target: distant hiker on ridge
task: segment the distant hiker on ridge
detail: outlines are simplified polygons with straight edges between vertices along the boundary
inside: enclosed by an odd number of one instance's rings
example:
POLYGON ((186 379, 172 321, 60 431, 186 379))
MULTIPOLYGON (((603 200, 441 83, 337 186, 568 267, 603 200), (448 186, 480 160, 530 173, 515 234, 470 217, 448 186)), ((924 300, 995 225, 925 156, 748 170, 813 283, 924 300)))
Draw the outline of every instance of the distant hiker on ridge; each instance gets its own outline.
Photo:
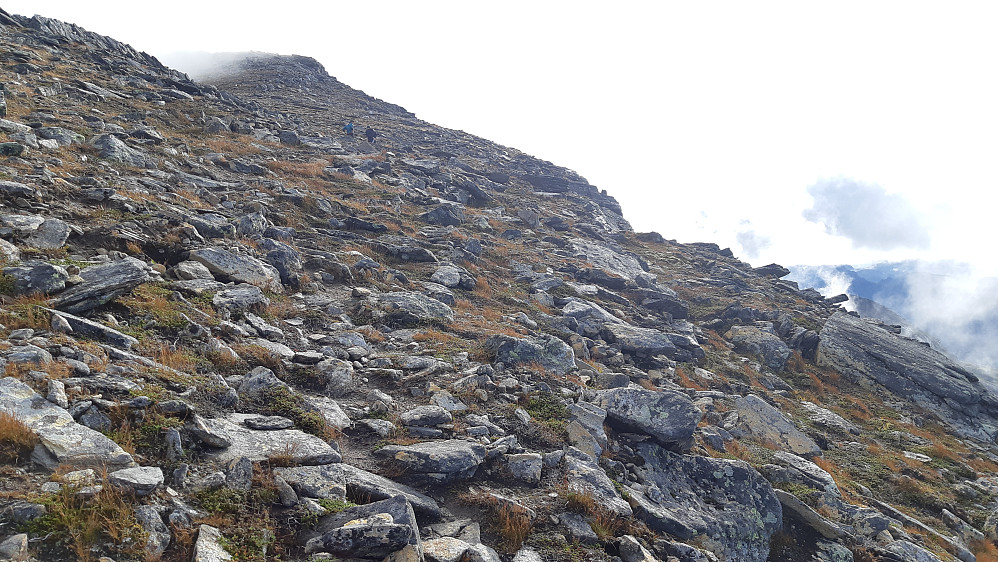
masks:
POLYGON ((374 140, 377 135, 377 133, 370 126, 366 128, 365 134, 369 143, 373 143, 374 140))
POLYGON ((352 123, 353 122, 348 122, 343 128, 343 129, 346 133, 349 136, 353 136, 353 131, 354 127, 352 123))

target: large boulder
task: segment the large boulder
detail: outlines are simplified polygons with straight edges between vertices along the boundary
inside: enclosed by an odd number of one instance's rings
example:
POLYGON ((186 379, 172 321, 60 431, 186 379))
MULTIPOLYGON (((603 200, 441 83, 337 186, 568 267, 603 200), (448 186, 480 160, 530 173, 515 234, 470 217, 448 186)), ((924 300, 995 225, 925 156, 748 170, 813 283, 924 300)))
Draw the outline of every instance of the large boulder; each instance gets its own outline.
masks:
POLYGON ((637 355, 643 357, 652 357, 656 355, 664 355, 672 358, 677 354, 678 349, 670 335, 655 329, 638 327, 622 323, 604 325, 603 336, 608 342, 616 344, 624 353, 637 355))
POLYGON ((703 414, 686 395, 677 391, 669 390, 657 391, 633 388, 617 388, 599 392, 596 403, 606 411, 607 420, 612 424, 624 430, 637 431, 651 436, 663 446, 675 451, 688 451, 692 444, 694 432, 703 414))
POLYGON ((11 413, 38 435, 40 443, 32 454, 32 459, 51 470, 58 466, 126 468, 135 465, 132 457, 114 442, 99 432, 76 423, 68 411, 50 402, 24 383, 11 377, 0 379, 0 410, 11 413))
POLYGON ((5 267, 2 274, 10 276, 13 280, 14 295, 35 294, 49 295, 64 290, 66 286, 66 282, 69 278, 69 274, 64 267, 41 261, 28 261, 19 266, 13 267, 5 267))
POLYGON ((445 483, 473 477, 479 465, 484 461, 486 451, 484 446, 475 442, 456 439, 424 442, 406 446, 390 445, 374 451, 376 456, 392 459, 395 463, 399 463, 413 481, 423 483, 445 483))
POLYGON ((325 552, 344 558, 360 558, 381 560, 390 555, 406 550, 409 557, 398 556, 397 560, 422 560, 423 556, 419 530, 412 507, 403 495, 388 499, 350 508, 336 514, 321 518, 316 528, 320 535, 308 541, 305 548, 306 553, 325 552))
POLYGON ((377 305, 385 315, 385 320, 393 324, 405 326, 412 326, 427 323, 448 323, 454 321, 454 314, 451 308, 439 301, 419 293, 413 292, 398 291, 380 295, 377 299, 377 305))
POLYGON ((830 367, 847 376, 872 380, 897 395, 931 410, 960 435, 991 443, 998 434, 998 398, 979 384, 977 377, 944 355, 919 342, 899 336, 875 322, 862 319, 839 311, 828 319, 820 334, 816 362, 820 365, 830 367))
POLYGON ((736 351, 757 356, 766 366, 775 371, 782 371, 791 354, 790 348, 775 333, 753 326, 747 326, 735 325, 725 335, 734 345, 736 351))
POLYGON ((130 147, 112 134, 103 134, 98 136, 94 139, 92 144, 99 150, 100 157, 109 160, 117 161, 124 164, 140 168, 151 169, 157 168, 157 163, 155 159, 147 154, 139 150, 130 147))
POLYGON ((192 251, 189 259, 201 263, 207 267, 215 277, 222 281, 229 281, 237 283, 245 283, 277 293, 283 292, 280 280, 280 273, 272 266, 254 257, 234 253, 219 247, 210 247, 192 251))
POLYGON ((735 560, 747 562, 763 562, 768 559, 770 538, 782 525, 782 507, 770 484, 746 462, 676 454, 652 443, 644 443, 637 448, 645 462, 636 472, 644 491, 632 490, 630 496, 636 515, 654 530, 666 532, 683 540, 696 539, 701 547, 714 552, 721 560, 735 560))
POLYGON ((127 257, 121 260, 106 264, 91 266, 81 271, 80 276, 83 282, 61 293, 54 302, 54 308, 71 313, 77 314, 91 310, 129 292, 139 285, 160 279, 151 266, 140 260, 132 257, 127 257))
POLYGON ((633 279, 646 273, 640 261, 632 255, 625 254, 588 239, 571 239, 570 243, 577 256, 614 275, 628 279, 633 279))
POLYGON ((809 437, 797 428, 793 422, 787 418, 778 410, 754 394, 738 398, 735 402, 735 407, 738 413, 738 423, 731 433, 739 437, 751 435, 760 440, 777 446, 796 455, 808 458, 821 455, 821 451, 818 445, 809 437))
POLYGON ((292 487, 299 497, 304 497, 320 499, 333 499, 344 500, 346 496, 345 474, 340 463, 317 466, 306 466, 275 468, 273 471, 275 475, 280 477, 292 487))
POLYGON ((0 236, 7 238, 13 238, 18 239, 28 246, 40 249, 57 249, 63 246, 71 232, 70 225, 59 219, 34 215, 1 215, 0 220, 0 236))
POLYGON ((551 335, 545 335, 523 338, 516 338, 505 335, 496 335, 487 339, 485 344, 486 348, 494 352, 497 360, 508 365, 519 365, 528 364, 537 365, 550 372, 557 374, 564 374, 575 369, 575 356, 573 348, 561 340, 551 335))

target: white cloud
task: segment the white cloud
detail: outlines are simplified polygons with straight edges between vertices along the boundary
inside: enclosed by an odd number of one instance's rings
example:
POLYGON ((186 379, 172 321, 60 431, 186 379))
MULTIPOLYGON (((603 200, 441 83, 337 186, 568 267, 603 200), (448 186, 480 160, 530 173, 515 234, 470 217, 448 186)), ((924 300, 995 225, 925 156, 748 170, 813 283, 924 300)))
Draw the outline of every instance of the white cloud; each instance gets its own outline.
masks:
POLYGON ((827 233, 850 239, 855 247, 879 250, 892 250, 900 248, 926 249, 930 246, 929 225, 925 218, 900 194, 889 194, 883 187, 847 178, 823 179, 808 188, 808 192, 814 199, 812 208, 804 210, 803 217, 810 221, 824 224, 827 233))

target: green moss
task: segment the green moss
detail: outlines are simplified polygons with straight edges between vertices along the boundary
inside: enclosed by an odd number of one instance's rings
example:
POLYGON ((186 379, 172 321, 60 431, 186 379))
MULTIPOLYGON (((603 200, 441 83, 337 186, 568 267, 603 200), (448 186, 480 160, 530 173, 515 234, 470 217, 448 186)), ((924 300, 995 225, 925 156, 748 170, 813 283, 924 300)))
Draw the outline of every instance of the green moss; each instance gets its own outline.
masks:
POLYGON ((329 512, 332 513, 339 513, 351 507, 355 507, 357 504, 346 500, 330 499, 320 499, 316 502, 329 512))

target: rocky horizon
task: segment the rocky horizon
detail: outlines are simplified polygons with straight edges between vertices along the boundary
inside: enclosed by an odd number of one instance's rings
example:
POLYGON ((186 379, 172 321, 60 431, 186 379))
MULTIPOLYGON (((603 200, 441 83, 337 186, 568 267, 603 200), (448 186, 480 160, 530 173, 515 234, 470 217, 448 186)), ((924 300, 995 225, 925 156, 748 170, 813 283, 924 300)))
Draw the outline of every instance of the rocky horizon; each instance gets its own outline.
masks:
POLYGON ((996 560, 998 399, 967 369, 893 325, 859 318, 812 289, 801 290, 780 264, 754 268, 712 243, 680 244, 659 234, 634 232, 614 197, 570 170, 476 136, 426 123, 401 107, 342 84, 310 57, 251 54, 201 83, 120 42, 53 19, 0 12, 0 256, 0 361, 0 560, 355 560, 451 562, 618 561, 875 561, 996 560))

